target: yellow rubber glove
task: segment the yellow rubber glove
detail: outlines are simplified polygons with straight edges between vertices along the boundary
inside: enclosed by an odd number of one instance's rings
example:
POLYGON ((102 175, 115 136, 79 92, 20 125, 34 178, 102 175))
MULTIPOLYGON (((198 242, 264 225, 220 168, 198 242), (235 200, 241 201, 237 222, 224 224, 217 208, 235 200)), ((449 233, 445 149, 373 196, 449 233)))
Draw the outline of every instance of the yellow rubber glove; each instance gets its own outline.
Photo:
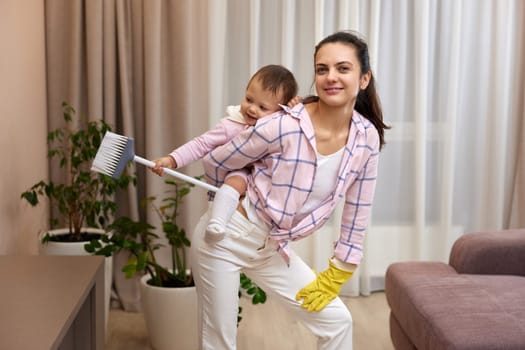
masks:
POLYGON ((353 272, 343 270, 337 267, 330 260, 328 269, 320 273, 315 280, 300 290, 296 295, 296 301, 303 299, 302 307, 310 312, 315 311, 320 311, 332 300, 338 295, 343 284, 349 280, 353 274, 353 272))

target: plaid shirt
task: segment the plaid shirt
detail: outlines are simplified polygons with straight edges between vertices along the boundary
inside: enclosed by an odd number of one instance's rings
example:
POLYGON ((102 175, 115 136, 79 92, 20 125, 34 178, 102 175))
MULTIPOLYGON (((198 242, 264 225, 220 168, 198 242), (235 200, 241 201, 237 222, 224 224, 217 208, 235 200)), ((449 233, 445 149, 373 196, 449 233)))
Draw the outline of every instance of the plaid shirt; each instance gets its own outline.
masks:
POLYGON ((288 263, 290 253, 289 242, 309 235, 324 224, 336 207, 339 200, 345 200, 339 238, 335 243, 334 256, 346 263, 360 264, 363 254, 364 235, 368 222, 375 188, 379 151, 379 137, 376 129, 367 119, 355 111, 352 117, 350 131, 333 192, 321 205, 304 217, 299 217, 295 214, 303 206, 312 190, 317 168, 316 145, 313 126, 309 116, 303 104, 298 104, 291 109, 282 105, 284 110, 260 119, 254 127, 242 132, 230 142, 214 150, 204 157, 203 162, 207 181, 219 187, 229 172, 249 166, 248 185, 247 193, 259 216, 271 226, 270 236, 279 243, 279 251, 288 263))

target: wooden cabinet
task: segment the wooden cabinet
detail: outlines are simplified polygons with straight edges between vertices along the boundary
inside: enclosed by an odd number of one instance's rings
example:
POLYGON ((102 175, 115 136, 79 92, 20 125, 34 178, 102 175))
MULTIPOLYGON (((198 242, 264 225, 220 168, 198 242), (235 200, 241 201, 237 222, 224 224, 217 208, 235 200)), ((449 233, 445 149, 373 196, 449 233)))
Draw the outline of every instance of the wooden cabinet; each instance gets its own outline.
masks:
POLYGON ((0 256, 0 349, 18 349, 45 350, 54 349, 63 350, 68 349, 83 350, 92 349, 103 350, 105 341, 104 308, 104 258, 97 256, 0 256))

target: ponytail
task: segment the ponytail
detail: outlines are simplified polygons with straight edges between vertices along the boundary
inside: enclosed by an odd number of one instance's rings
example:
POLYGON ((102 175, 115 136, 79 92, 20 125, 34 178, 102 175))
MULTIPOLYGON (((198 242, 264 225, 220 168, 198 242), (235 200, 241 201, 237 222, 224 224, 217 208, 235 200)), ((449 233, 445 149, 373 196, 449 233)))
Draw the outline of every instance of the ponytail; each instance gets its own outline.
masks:
POLYGON ((378 132, 380 140, 380 151, 385 144, 384 129, 391 129, 383 121, 383 116, 381 104, 375 87, 375 79, 372 73, 367 89, 359 91, 354 109, 365 117, 374 125, 378 132))

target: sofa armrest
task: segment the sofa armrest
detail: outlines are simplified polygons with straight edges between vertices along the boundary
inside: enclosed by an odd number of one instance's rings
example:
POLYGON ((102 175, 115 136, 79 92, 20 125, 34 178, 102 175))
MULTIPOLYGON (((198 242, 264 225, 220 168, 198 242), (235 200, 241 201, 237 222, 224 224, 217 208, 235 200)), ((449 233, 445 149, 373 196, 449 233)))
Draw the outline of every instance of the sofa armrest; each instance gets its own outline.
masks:
POLYGON ((525 276, 525 229, 517 229, 515 230, 505 230, 489 232, 467 233, 457 239, 452 248, 450 255, 449 264, 456 269, 457 273, 474 274, 494 274, 517 275, 525 276))

